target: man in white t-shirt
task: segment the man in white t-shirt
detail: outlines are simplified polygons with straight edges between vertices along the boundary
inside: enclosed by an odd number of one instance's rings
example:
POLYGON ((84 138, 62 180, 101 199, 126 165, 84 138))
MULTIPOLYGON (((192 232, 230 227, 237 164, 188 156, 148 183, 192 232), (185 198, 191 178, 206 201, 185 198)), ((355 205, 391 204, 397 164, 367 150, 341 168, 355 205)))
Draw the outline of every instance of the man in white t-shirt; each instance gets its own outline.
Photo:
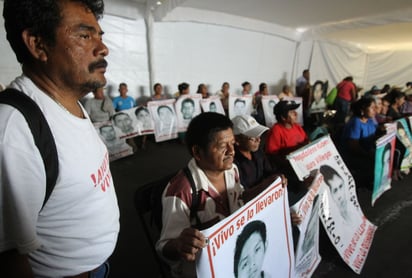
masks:
POLYGON ((45 197, 46 176, 42 158, 26 121, 22 114, 11 106, 0 104, 0 277, 104 277, 108 271, 107 260, 114 250, 119 230, 119 211, 110 170, 107 150, 79 101, 87 93, 105 85, 106 81, 104 74, 108 63, 104 60, 109 51, 101 40, 103 33, 97 21, 102 14, 104 6, 102 0, 88 1, 4 0, 3 13, 7 38, 22 68, 23 74, 11 83, 10 87, 21 91, 35 101, 42 111, 50 127, 57 148, 59 172, 55 186, 48 200, 42 208, 45 197))

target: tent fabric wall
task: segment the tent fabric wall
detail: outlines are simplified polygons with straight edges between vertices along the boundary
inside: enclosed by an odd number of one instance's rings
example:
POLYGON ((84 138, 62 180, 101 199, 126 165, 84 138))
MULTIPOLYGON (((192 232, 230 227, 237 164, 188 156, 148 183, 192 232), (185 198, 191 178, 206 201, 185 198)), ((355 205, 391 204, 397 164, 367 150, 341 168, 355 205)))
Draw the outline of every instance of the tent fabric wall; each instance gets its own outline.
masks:
POLYGON ((311 69, 311 82, 313 83, 317 80, 328 80, 330 86, 334 86, 347 76, 353 76, 354 82, 358 85, 363 86, 365 74, 367 56, 365 52, 361 49, 340 43, 329 42, 325 41, 317 41, 314 43, 313 54, 312 52, 310 71, 311 69))
MULTIPOLYGON (((293 84, 304 68, 310 68, 312 82, 318 79, 323 80, 328 79, 331 87, 348 75, 353 75, 357 84, 367 89, 374 85, 381 86, 386 83, 402 85, 411 79, 412 69, 409 65, 412 54, 411 50, 396 50, 376 51, 329 40, 323 40, 305 37, 305 41, 299 41, 300 37, 292 29, 287 35, 288 30, 275 25, 225 14, 179 7, 166 16, 170 21, 145 21, 151 11, 144 5, 125 0, 106 2, 106 14, 100 23, 105 33, 103 40, 111 51, 107 59, 109 63, 107 74, 110 96, 118 95, 117 88, 120 82, 128 82, 130 95, 137 98, 151 95, 151 82, 162 82, 167 92, 173 94, 177 89, 177 84, 184 81, 190 83, 193 93, 199 83, 207 83, 210 92, 214 93, 219 90, 223 81, 231 82, 231 92, 240 92, 242 82, 246 80, 252 83, 255 92, 260 82, 268 82, 271 93, 278 93, 283 84, 293 84)), ((5 37, 4 27, 0 27, 0 51, 2 58, 0 64, 0 83, 8 84, 22 71, 5 37)), ((3 18, 0 17, 0 26, 4 26, 3 18)), ((174 0, 175 5, 179 4, 180 0, 174 0)), ((4 6, 0 5, 1 14, 4 6)))
POLYGON ((106 59, 109 65, 107 69, 106 77, 108 82, 107 86, 112 97, 118 95, 118 87, 119 83, 124 82, 128 84, 129 95, 136 98, 150 94, 149 85, 148 57, 146 39, 146 27, 144 19, 131 19, 110 15, 105 15, 101 21, 100 24, 105 33, 103 37, 103 41, 109 49, 109 54, 106 59))
POLYGON ((294 77, 294 78, 291 83, 295 83, 297 77, 300 77, 305 69, 309 69, 311 64, 311 60, 313 49, 313 41, 302 41, 297 44, 295 56, 294 68, 292 73, 292 77, 294 77))
POLYGON ((353 76, 355 83, 366 91, 376 84, 380 88, 387 83, 398 86, 404 86, 406 82, 411 80, 412 72, 411 62, 412 58, 412 50, 391 50, 379 51, 362 48, 343 43, 328 41, 315 41, 313 52, 311 59, 312 61, 310 66, 312 83, 318 80, 329 80, 329 85, 334 86, 347 76, 353 76))
MULTIPOLYGON (((286 39, 294 41, 299 41, 301 37, 302 33, 298 32, 294 29, 284 27, 276 24, 239 16, 218 12, 185 7, 173 7, 162 19, 162 21, 169 22, 192 22, 205 23, 211 25, 218 25, 232 27, 239 29, 247 30, 255 32, 271 34, 286 39)), ((154 15, 158 14, 157 9, 154 15)), ((159 20, 159 15, 155 17, 159 20)))
POLYGON ((389 83, 390 85, 394 85, 404 87, 407 82, 412 80, 412 50, 399 50, 397 51, 376 51, 368 53, 368 64, 366 72, 365 89, 370 89, 374 84, 381 88, 384 84, 389 83))
POLYGON ((273 92, 278 93, 279 88, 290 81, 296 42, 263 33, 254 32, 222 26, 188 22, 156 22, 154 26, 154 68, 156 72, 156 82, 160 82, 166 85, 169 93, 174 93, 177 89, 177 84, 184 82, 191 84, 191 92, 195 91, 199 83, 206 83, 211 93, 218 91, 225 80, 231 84, 231 92, 235 93, 241 91, 241 82, 248 81, 253 85, 252 91, 257 91, 259 82, 267 82, 273 92))

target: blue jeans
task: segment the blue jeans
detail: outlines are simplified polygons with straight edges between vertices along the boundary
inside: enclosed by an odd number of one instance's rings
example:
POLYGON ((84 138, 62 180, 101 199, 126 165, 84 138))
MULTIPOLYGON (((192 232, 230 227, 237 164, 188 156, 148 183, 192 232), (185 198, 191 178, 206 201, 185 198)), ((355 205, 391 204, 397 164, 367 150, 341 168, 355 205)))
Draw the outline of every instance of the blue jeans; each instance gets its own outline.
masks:
POLYGON ((96 269, 95 270, 90 272, 89 274, 89 278, 107 278, 109 274, 110 267, 108 261, 106 261, 96 269))
POLYGON ((350 101, 347 101, 339 97, 338 96, 335 100, 334 104, 336 111, 335 122, 338 124, 344 124, 346 116, 349 114, 350 108, 350 101))

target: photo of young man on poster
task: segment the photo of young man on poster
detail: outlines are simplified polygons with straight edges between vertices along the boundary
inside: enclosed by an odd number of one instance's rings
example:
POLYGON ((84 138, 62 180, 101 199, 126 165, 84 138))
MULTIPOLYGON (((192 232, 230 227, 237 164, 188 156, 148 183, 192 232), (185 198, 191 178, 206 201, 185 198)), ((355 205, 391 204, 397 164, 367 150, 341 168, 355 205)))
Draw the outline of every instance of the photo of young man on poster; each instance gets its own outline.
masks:
POLYGON ((263 270, 263 264, 268 244, 267 241, 266 226, 264 222, 257 220, 248 223, 243 229, 237 238, 236 243, 234 259, 234 274, 235 278, 259 278, 263 277, 267 278, 272 277, 263 270))

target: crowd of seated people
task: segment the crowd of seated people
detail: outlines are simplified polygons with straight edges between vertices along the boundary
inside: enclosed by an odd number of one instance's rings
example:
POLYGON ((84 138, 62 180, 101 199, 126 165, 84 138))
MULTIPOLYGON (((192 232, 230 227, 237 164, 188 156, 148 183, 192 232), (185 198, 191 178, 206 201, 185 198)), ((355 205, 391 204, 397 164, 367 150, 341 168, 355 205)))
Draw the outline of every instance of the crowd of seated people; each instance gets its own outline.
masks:
MULTIPOLYGON (((222 206, 223 215, 202 214, 202 228, 208 227, 227 216, 249 199, 257 194, 278 176, 282 177, 284 184, 288 183, 289 201, 290 206, 307 193, 308 181, 299 181, 286 157, 293 151, 310 143, 307 129, 298 123, 296 110, 301 104, 283 98, 272 109, 277 121, 270 129, 262 124, 261 119, 255 115, 239 115, 230 120, 227 116, 211 112, 205 112, 192 119, 187 130, 185 142, 193 159, 188 163, 188 168, 195 178, 196 187, 205 191, 203 200, 212 200, 216 206, 222 206), (227 200, 228 189, 250 193, 231 203, 227 200), (218 195, 210 194, 211 191, 218 192, 218 195)), ((412 105, 411 90, 404 92, 394 87, 385 93, 375 87, 363 96, 358 96, 358 89, 349 76, 336 86, 341 87, 347 86, 346 92, 337 95, 335 103, 331 108, 336 107, 345 114, 338 115, 337 124, 343 125, 338 140, 334 140, 341 155, 355 179, 357 185, 371 188, 374 177, 374 163, 377 138, 386 132, 385 125, 411 114, 408 105, 412 105)), ((160 240, 157 247, 160 254, 170 262, 173 269, 179 269, 192 274, 197 251, 204 246, 204 239, 198 229, 194 227, 188 212, 190 200, 186 191, 191 190, 185 173, 180 172, 172 180, 164 192, 163 203, 167 208, 163 217, 165 221, 160 240)), ((400 172, 400 161, 406 149, 398 139, 396 149, 397 157, 393 166, 393 180, 400 180, 406 173, 400 172)), ((218 95, 227 114, 230 84, 224 81, 218 95)), ((253 95, 255 108, 260 106, 262 96, 269 95, 267 83, 261 83, 258 91, 253 95)), ((152 100, 166 100, 161 83, 156 83, 152 100)), ((190 84, 182 82, 178 87, 177 97, 190 93, 190 84)), ((199 84, 197 93, 201 94, 203 98, 208 98, 210 94, 205 84, 199 84)), ((242 95, 250 94, 251 84, 247 81, 242 84, 242 95)), ((291 224, 299 224, 301 220, 297 214, 291 214, 291 224)), ((294 95, 286 85, 284 96, 294 95)), ((315 91, 316 86, 311 87, 308 78, 305 87, 315 91)), ((206 203, 200 207, 205 211, 209 210, 206 203)), ((323 88, 318 97, 325 97, 323 88)), ((315 84, 328 84, 318 80, 315 84)), ((330 132, 337 131, 331 126, 330 132)), ((305 103, 308 109, 311 103, 305 103)))
MULTIPOLYGON (((407 82, 404 92, 396 87, 392 87, 387 84, 381 90, 375 85, 361 97, 357 94, 359 90, 353 81, 353 77, 349 76, 343 79, 336 87, 338 91, 334 104, 326 109, 336 108, 338 112, 335 117, 334 125, 328 127, 332 137, 346 163, 360 184, 370 188, 373 180, 373 169, 375 145, 376 139, 386 133, 385 124, 395 121, 412 113, 412 82, 407 82), (337 130, 336 125, 343 125, 337 130)), ((308 135, 322 122, 305 122, 303 127, 296 123, 296 115, 295 108, 299 105, 286 101, 281 101, 276 107, 275 115, 277 122, 267 133, 263 141, 263 147, 272 164, 287 174, 291 184, 295 183, 296 178, 288 162, 285 158, 287 154, 309 142, 308 135)), ((113 108, 118 111, 135 106, 136 102, 131 97, 127 96, 127 84, 121 83, 119 87, 120 96, 113 99, 113 106, 109 106, 107 100, 102 109, 105 119, 113 115, 113 108)), ((259 84, 259 90, 253 94, 253 103, 255 111, 252 115, 259 124, 265 124, 262 108, 262 96, 270 95, 267 84, 263 82, 259 84)), ((402 179, 405 174, 400 171, 400 165, 405 149, 402 143, 397 140, 394 164, 392 171, 394 180, 402 179)), ((220 97, 224 111, 228 116, 228 99, 231 94, 229 82, 224 82, 221 89, 215 94, 220 97)), ((298 85, 299 90, 307 89, 315 91, 318 84, 328 84, 318 80, 311 87, 309 77, 309 72, 305 71, 300 79, 301 89, 298 85)), ((164 94, 162 84, 156 83, 153 88, 152 101, 170 98, 164 94)), ((185 82, 181 82, 175 97, 190 93, 190 85, 185 82)), ((197 92, 204 98, 211 96, 205 83, 200 83, 197 92)), ((246 80, 242 84, 240 91, 242 95, 250 94, 252 85, 246 80)), ((295 96, 286 83, 281 93, 282 96, 295 96)), ((144 148, 147 135, 137 138, 137 143, 144 148)), ((315 97, 316 93, 311 92, 312 100, 305 104, 308 110, 313 102, 318 101, 315 97)), ((87 108, 93 118, 95 118, 96 111, 87 108)), ((86 106, 89 107, 93 101, 89 100, 86 106)), ((329 88, 322 88, 323 93, 329 88)), ((98 96, 101 98, 108 99, 108 97, 98 96)), ((310 113, 304 109, 303 113, 310 113)), ((318 95, 324 97, 324 93, 318 95)), ((238 141, 242 138, 237 136, 238 141)))
MULTIPOLYGON (((387 133, 387 125, 410 115, 407 111, 409 103, 406 99, 406 92, 410 95, 408 88, 404 92, 394 86, 384 93, 378 87, 374 86, 371 90, 366 93, 351 104, 351 116, 349 120, 345 122, 343 133, 340 138, 339 147, 341 153, 352 174, 357 182, 358 186, 364 186, 371 188, 374 177, 374 164, 375 158, 376 140, 387 133)), ((401 165, 406 149, 403 143, 397 138, 396 139, 392 173, 392 179, 396 181, 402 179, 409 171, 401 171, 401 165)), ((409 120, 405 121, 409 124, 409 120)))
MULTIPOLYGON (((373 180, 372 165, 373 161, 374 143, 378 137, 386 133, 385 124, 412 114, 412 82, 407 82, 404 92, 399 88, 386 84, 381 90, 375 85, 361 97, 358 95, 359 89, 349 75, 336 85, 337 95, 333 105, 329 105, 326 109, 337 109, 334 123, 328 126, 332 138, 355 176, 359 173, 365 173, 363 180, 373 180), (368 171, 361 171, 366 164, 368 171), (367 163, 363 163, 366 158, 367 163)), ((320 120, 305 122, 305 126, 297 128, 296 118, 286 113, 293 113, 294 109, 290 110, 279 112, 276 116, 278 123, 274 125, 268 133, 268 140, 264 140, 265 150, 273 164, 288 166, 287 161, 276 158, 279 151, 274 149, 275 144, 281 144, 279 137, 287 143, 281 153, 295 149, 307 143, 310 133, 322 124, 320 120), (284 140, 287 134, 279 135, 283 131, 287 131, 292 134, 298 130, 302 140, 290 149, 291 140, 284 140), (288 125, 294 127, 289 129, 288 125)), ((119 88, 120 96, 113 99, 113 106, 107 101, 108 97, 100 94, 92 100, 88 100, 85 105, 93 121, 98 121, 99 117, 110 118, 113 114, 113 110, 119 111, 136 106, 135 100, 127 94, 127 84, 120 83, 119 88), (97 103, 92 111, 90 107, 93 102, 97 103), (104 98, 104 105, 99 105, 104 98), (102 115, 97 115, 100 110, 102 115)), ((259 90, 253 94, 254 113, 251 114, 259 124, 265 125, 264 115, 262 107, 262 96, 270 95, 268 85, 263 82, 258 85, 259 90)), ((309 71, 305 70, 303 75, 298 79, 300 85, 296 87, 301 90, 315 91, 318 84, 326 84, 322 91, 328 90, 327 83, 317 80, 312 87, 309 78, 309 71)), ((397 140, 396 154, 393 172, 393 180, 401 179, 404 175, 400 170, 400 162, 405 151, 403 145, 397 140)), ((228 116, 228 99, 231 94, 229 82, 224 82, 221 89, 216 94, 221 100, 224 111, 228 116)), ((151 101, 171 98, 164 93, 162 84, 156 83, 153 88, 153 95, 151 101)), ((190 93, 190 84, 183 82, 178 85, 178 92, 173 96, 177 97, 190 93)), ((206 83, 200 83, 196 93, 201 94, 204 99, 214 94, 209 93, 206 83)), ((238 91, 243 95, 250 95, 252 84, 246 80, 238 91)), ((128 143, 137 149, 136 143, 143 148, 146 142, 147 134, 128 143)), ((278 97, 295 96, 286 83, 278 97)), ((321 101, 315 98, 316 92, 308 93, 314 98, 304 105, 308 110, 316 101, 321 101)), ((284 167, 288 173, 293 172, 290 168, 284 167)), ((311 113, 304 108, 303 114, 311 113)), ((318 96, 326 97, 323 93, 318 96)), ((366 183, 360 180, 360 184, 366 183)), ((369 181, 367 187, 371 187, 369 181)))

